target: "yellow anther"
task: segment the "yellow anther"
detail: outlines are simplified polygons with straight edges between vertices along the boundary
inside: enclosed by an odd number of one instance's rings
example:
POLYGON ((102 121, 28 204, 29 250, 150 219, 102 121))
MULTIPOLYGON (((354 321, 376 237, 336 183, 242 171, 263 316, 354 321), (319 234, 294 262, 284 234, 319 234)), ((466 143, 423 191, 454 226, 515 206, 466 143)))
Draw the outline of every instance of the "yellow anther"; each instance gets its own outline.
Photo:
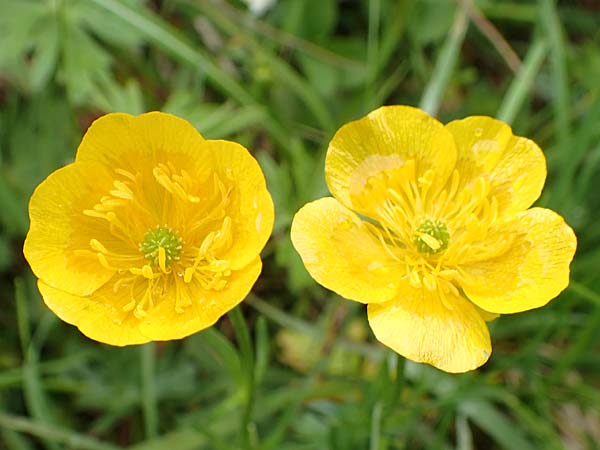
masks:
POLYGON ((150 266, 149 265, 145 265, 142 267, 142 271, 141 271, 143 276, 148 279, 152 279, 154 274, 150 266))
POLYGON ((121 175, 131 180, 132 181, 136 181, 136 179, 134 175, 130 172, 126 170, 118 168, 114 170, 116 173, 121 175))
POLYGON ((106 256, 102 253, 97 253, 97 256, 99 261, 103 267, 110 270, 114 270, 114 268, 110 266, 110 265, 107 260, 106 256))
POLYGON ((417 181, 420 186, 423 187, 428 187, 432 185, 433 180, 435 177, 435 171, 431 169, 428 169, 424 174, 423 176, 419 177, 417 181))
POLYGON ((166 273, 167 272, 166 265, 166 252, 165 250, 161 245, 158 249, 158 260, 159 266, 162 271, 166 273))
POLYGON ((433 250, 436 251, 441 248, 442 244, 442 242, 434 237, 426 233, 419 233, 418 236, 421 241, 422 241, 429 247, 433 250))
POLYGON ((436 279, 432 274, 428 274, 423 277, 423 283, 426 289, 430 291, 435 291, 437 288, 437 284, 436 279))
POLYGON ((122 310, 125 312, 129 312, 131 311, 135 308, 136 304, 135 300, 133 298, 131 301, 122 307, 122 310))
POLYGON ((107 249, 97 240, 95 239, 91 239, 89 245, 90 243, 90 246, 94 251, 104 253, 108 253, 107 249))
POLYGON ((219 291, 225 288, 226 284, 227 284, 227 280, 221 279, 217 281, 212 288, 213 289, 219 291))
POLYGON ((106 218, 106 215, 103 213, 93 210, 88 209, 83 211, 83 214, 90 217, 99 218, 106 218))
POLYGON ((139 304, 135 309, 133 314, 136 318, 140 319, 144 318, 147 314, 139 304))
POLYGON ((453 279, 458 277, 458 271, 453 269, 446 269, 438 272, 438 275, 446 279, 453 279))
POLYGON ((210 232, 205 238, 202 243, 199 252, 199 254, 204 255, 207 253, 209 249, 213 244, 215 240, 216 236, 216 232, 210 232))
POLYGON ((189 267, 185 269, 184 274, 184 282, 186 283, 190 283, 192 279, 193 274, 195 270, 194 267, 189 267))
POLYGON ((421 279, 417 271, 414 270, 410 272, 409 278, 409 282, 412 287, 416 288, 420 288, 422 285, 421 279))

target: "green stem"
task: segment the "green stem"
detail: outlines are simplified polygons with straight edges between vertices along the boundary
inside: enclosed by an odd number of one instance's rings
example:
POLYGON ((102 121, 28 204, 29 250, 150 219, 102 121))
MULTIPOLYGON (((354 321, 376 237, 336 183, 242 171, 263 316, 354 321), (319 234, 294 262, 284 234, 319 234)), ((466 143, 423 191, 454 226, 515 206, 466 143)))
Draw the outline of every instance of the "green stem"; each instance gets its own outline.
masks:
POLYGON ((32 435, 44 440, 65 445, 61 448, 67 448, 75 450, 118 450, 119 447, 103 443, 87 436, 75 433, 69 430, 41 423, 28 418, 0 413, 0 428, 11 430, 32 435))
MULTIPOLYGON (((569 122, 570 110, 570 97, 567 70, 566 55, 563 29, 556 8, 555 0, 538 0, 539 10, 541 22, 550 45, 550 61, 552 69, 552 89, 554 96, 552 104, 556 122, 558 142, 559 146, 564 149, 568 145, 570 136, 570 126, 569 122)), ((565 156, 570 152, 564 151, 565 156)))
POLYGON ((158 412, 155 382, 155 369, 156 351, 154 343, 147 343, 140 347, 141 388, 141 398, 145 433, 148 438, 155 438, 158 434, 158 412))
POLYGON ((371 0, 369 3, 368 39, 367 46, 367 63, 368 71, 366 79, 365 102, 367 110, 371 110, 374 97, 374 85, 377 75, 379 64, 379 36, 381 8, 380 0, 371 0))
POLYGON ((254 448, 253 439, 250 432, 254 400, 255 380, 255 375, 254 354, 251 337, 247 324, 242 314, 240 306, 227 313, 233 325, 238 343, 240 348, 242 369, 245 382, 244 386, 245 390, 245 404, 244 411, 241 418, 241 434, 244 440, 244 445, 248 450, 254 448))
POLYGON ((381 428, 383 406, 381 400, 375 403, 372 411, 371 418, 370 443, 369 450, 379 450, 380 446, 381 428))
POLYGON ((453 71, 457 61, 460 49, 464 40, 468 24, 467 18, 467 14, 464 8, 458 8, 455 18, 447 39, 436 62, 431 79, 426 87, 420 103, 420 107, 429 114, 433 116, 437 115, 443 95, 447 86, 450 76, 453 71))
POLYGON ((521 67, 511 84, 505 96, 497 114, 497 118, 509 124, 512 124, 523 103, 538 72, 546 56, 548 49, 546 40, 541 38, 536 40, 529 50, 521 67))

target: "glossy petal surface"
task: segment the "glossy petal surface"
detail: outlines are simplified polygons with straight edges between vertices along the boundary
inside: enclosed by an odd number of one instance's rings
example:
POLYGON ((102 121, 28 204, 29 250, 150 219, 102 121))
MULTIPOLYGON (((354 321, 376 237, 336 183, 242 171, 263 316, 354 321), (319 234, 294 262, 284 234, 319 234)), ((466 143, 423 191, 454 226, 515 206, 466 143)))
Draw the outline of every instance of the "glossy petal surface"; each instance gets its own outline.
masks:
POLYGON ((332 194, 346 206, 356 209, 350 197, 361 193, 371 177, 376 176, 381 172, 400 168, 410 161, 415 161, 417 178, 430 169, 435 169, 437 175, 436 184, 442 186, 453 170, 456 159, 456 151, 453 137, 442 124, 419 109, 406 106, 388 106, 379 108, 363 118, 347 124, 340 128, 331 141, 328 149, 325 166, 325 172, 327 183, 332 194))
POLYGON ((518 215, 516 221, 508 225, 516 236, 509 249, 502 256, 463 267, 467 275, 462 287, 469 298, 479 306, 487 311, 503 314, 520 312, 543 306, 567 287, 569 280, 569 266, 576 249, 576 238, 571 228, 565 223, 563 218, 551 210, 540 208, 533 208, 518 215))
POLYGON ((364 303, 389 301, 395 296, 402 285, 406 284, 402 279, 402 268, 385 251, 381 244, 370 232, 365 222, 335 199, 328 197, 307 204, 295 215, 291 232, 292 241, 312 277, 322 285, 346 298, 364 303))
POLYGON ((192 303, 189 308, 185 308, 182 312, 178 312, 171 306, 176 299, 168 299, 158 305, 140 322, 139 327, 140 332, 151 340, 165 340, 182 338, 213 325, 218 319, 241 302, 247 295, 260 274, 262 266, 261 259, 257 257, 242 270, 236 271, 232 276, 229 281, 227 290, 217 291, 204 291, 200 285, 185 286, 182 282, 179 289, 187 289, 186 295, 190 296, 192 303))
POLYGON ((145 343, 151 340, 139 332, 138 321, 133 315, 125 313, 121 308, 116 307, 115 303, 119 301, 124 305, 127 300, 124 296, 119 300, 114 294, 111 287, 107 286, 98 290, 90 297, 77 296, 51 287, 40 280, 37 284, 45 303, 59 318, 68 323, 77 326, 82 333, 91 339, 111 345, 120 346, 145 343))
POLYGON ((233 194, 236 198, 236 202, 232 207, 236 212, 230 216, 238 218, 233 222, 233 244, 225 257, 232 261, 232 268, 236 269, 245 266, 255 259, 266 243, 271 233, 274 220, 274 211, 272 199, 267 189, 265 178, 258 163, 245 148, 234 142, 218 140, 208 140, 203 147, 206 159, 211 162, 211 167, 220 174, 223 179, 235 180, 236 188, 233 194))
POLYGON ((463 189, 479 177, 484 176, 489 182, 490 186, 489 197, 494 196, 498 199, 500 213, 505 216, 528 209, 541 193, 546 175, 546 162, 541 149, 532 141, 526 138, 514 136, 510 127, 501 121, 488 117, 476 116, 451 122, 445 126, 453 134, 458 153, 456 168, 460 174, 461 185, 459 189, 463 189))
POLYGON ((86 198, 99 196, 100 189, 109 187, 112 181, 102 166, 94 163, 67 165, 50 175, 42 184, 37 187, 31 198, 29 206, 30 228, 24 246, 24 254, 36 276, 45 280, 45 283, 76 295, 87 295, 100 287, 112 277, 114 271, 104 268, 97 259, 79 255, 77 250, 88 246, 89 238, 85 238, 81 232, 85 220, 81 212, 87 208, 86 198))
POLYGON ((392 302, 368 305, 369 324, 378 340, 398 353, 414 361, 426 363, 448 372, 464 372, 475 369, 485 363, 491 354, 491 346, 489 332, 483 319, 472 304, 458 296, 447 297, 446 303, 452 306, 451 310, 436 296, 425 290, 414 291, 412 296, 402 298, 392 302))

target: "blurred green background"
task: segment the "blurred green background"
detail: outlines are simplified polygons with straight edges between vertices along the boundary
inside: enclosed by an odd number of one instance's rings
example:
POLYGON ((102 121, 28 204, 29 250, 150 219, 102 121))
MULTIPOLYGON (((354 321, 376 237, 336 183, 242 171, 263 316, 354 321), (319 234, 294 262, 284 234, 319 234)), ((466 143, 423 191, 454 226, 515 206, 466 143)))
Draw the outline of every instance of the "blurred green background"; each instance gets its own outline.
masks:
POLYGON ((322 450, 444 449, 573 450, 600 448, 600 17, 599 0, 460 0, 279 0, 271 1, 175 0, 0 0, 0 449, 176 450, 199 449, 322 450), (290 244, 289 228, 294 212, 304 203, 327 194, 322 168, 327 145, 337 127, 383 104, 419 105, 444 121, 476 114, 495 116, 511 123, 516 133, 536 140, 545 151, 550 172, 540 204, 561 212, 580 238, 569 289, 544 309, 500 318, 491 324, 494 352, 489 362, 476 372, 455 376, 398 358, 372 338, 363 306, 343 300, 312 282, 290 244), (265 172, 277 211, 274 234, 264 252, 264 272, 247 302, 214 327, 180 341, 117 349, 91 341, 45 309, 22 255, 22 242, 28 227, 27 202, 35 186, 53 170, 72 161, 80 138, 93 119, 109 111, 136 113, 161 109, 188 119, 205 137, 238 140, 253 152, 265 172))

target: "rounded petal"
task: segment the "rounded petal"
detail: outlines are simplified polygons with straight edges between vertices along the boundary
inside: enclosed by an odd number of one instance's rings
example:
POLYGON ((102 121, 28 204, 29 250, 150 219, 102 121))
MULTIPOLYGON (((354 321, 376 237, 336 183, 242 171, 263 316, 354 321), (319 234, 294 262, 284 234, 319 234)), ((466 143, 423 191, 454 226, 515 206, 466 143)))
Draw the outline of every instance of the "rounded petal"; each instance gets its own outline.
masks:
POLYGON ((155 160, 160 162, 168 156, 169 161, 180 157, 189 164, 193 164, 197 155, 197 149, 205 140, 196 129, 187 121, 167 113, 155 111, 135 116, 123 113, 111 113, 103 116, 94 121, 85 134, 77 150, 76 161, 97 161, 108 167, 119 168, 129 170, 138 166, 140 160, 155 160))
POLYGON ((232 246, 222 258, 230 260, 234 270, 245 266, 256 258, 262 250, 271 234, 274 220, 274 209, 272 200, 267 188, 264 175, 256 159, 242 146, 234 142, 218 140, 208 140, 203 147, 203 156, 212 161, 211 168, 224 180, 228 180, 236 189, 236 199, 227 214, 231 214, 233 239, 232 246))
POLYGON ((464 298, 448 295, 445 301, 452 309, 445 305, 440 298, 428 291, 422 289, 414 292, 412 296, 385 303, 368 305, 368 317, 370 325, 377 339, 396 352, 413 361, 427 363, 447 372, 456 373, 472 370, 484 364, 491 354, 491 343, 488 329, 483 319, 472 304, 464 298))
POLYGON ((111 286, 103 288, 90 296, 77 296, 51 287, 40 280, 38 286, 45 303, 57 316, 67 323, 77 326, 82 333, 91 339, 104 343, 117 346, 121 346, 144 343, 151 340, 139 331, 138 325, 139 321, 131 314, 124 313, 122 308, 115 305, 114 296, 111 286))
POLYGON ((346 124, 338 130, 329 145, 325 166, 326 181, 332 194, 347 207, 358 210, 352 203, 352 196, 360 194, 371 177, 375 176, 381 172, 401 168, 407 161, 414 160, 417 178, 430 169, 435 170, 434 185, 443 185, 453 170, 456 158, 455 145, 451 135, 440 122, 416 108, 405 106, 385 106, 372 112, 362 119, 346 124))
POLYGON ((506 226, 515 227, 513 232, 515 236, 513 243, 504 254, 492 259, 462 266, 465 276, 461 286, 470 300, 486 311, 503 314, 519 312, 543 306, 565 289, 569 282, 569 266, 576 250, 576 238, 574 233, 561 216, 551 210, 540 208, 534 208, 517 215, 516 221, 506 226))
POLYGON ((307 204, 296 213, 291 228, 291 239, 296 250, 300 255, 307 270, 318 283, 346 298, 364 303, 389 301, 394 298, 403 284, 402 275, 402 266, 388 255, 384 247, 367 228, 367 223, 363 221, 353 212, 331 197, 327 197, 307 204))
POLYGON ((541 193, 546 178, 546 165, 545 158, 540 148, 531 140, 513 135, 511 128, 503 122, 486 116, 475 116, 451 122, 445 126, 453 134, 458 154, 456 168, 460 175, 461 185, 459 191, 482 175, 490 184, 490 197, 495 196, 498 201, 499 213, 509 215, 529 208, 541 193))
POLYGON ((103 167, 96 163, 87 162, 70 164, 54 172, 36 188, 30 200, 29 206, 30 226, 24 245, 24 254, 35 275, 48 285, 76 295, 86 295, 96 290, 112 277, 114 271, 105 269, 95 257, 79 256, 76 250, 89 247, 90 238, 99 236, 92 236, 84 230, 92 219, 85 217, 83 211, 92 207, 88 200, 99 198, 103 189, 110 185, 112 180, 103 167))
MULTIPOLYGON (((218 319, 237 305, 247 296, 258 277, 261 271, 262 265, 261 258, 257 257, 243 269, 232 272, 226 287, 220 291, 204 291, 198 286, 191 286, 187 295, 191 297, 192 305, 185 307, 182 312, 177 312, 174 307, 175 303, 174 292, 170 292, 171 298, 166 298, 154 308, 148 312, 147 316, 140 322, 139 327, 142 334, 152 340, 169 340, 182 338, 213 325, 218 319)), ((181 283, 180 288, 188 289, 188 285, 181 283)))

